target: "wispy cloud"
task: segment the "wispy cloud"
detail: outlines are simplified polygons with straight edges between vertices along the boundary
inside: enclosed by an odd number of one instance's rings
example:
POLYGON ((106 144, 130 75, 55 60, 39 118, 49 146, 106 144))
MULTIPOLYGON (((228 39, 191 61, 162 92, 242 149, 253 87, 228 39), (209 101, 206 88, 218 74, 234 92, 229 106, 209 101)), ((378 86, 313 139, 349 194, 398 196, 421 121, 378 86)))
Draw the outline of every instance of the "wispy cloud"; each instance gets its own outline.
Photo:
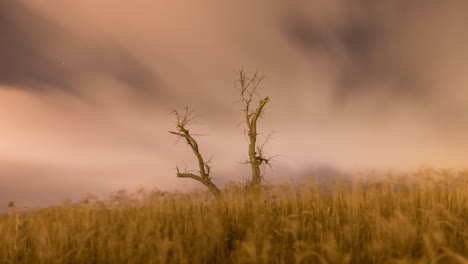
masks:
MULTIPOLYGON (((174 125, 168 111, 174 107, 191 106, 203 116, 202 125, 192 128, 202 135, 200 143, 206 156, 214 155, 214 175, 222 183, 247 170, 236 162, 242 162, 246 152, 242 128, 237 126, 242 120, 233 70, 243 65, 249 70, 258 69, 268 74, 263 92, 272 98, 260 127, 262 132, 277 131, 267 149, 268 153, 284 155, 276 163, 278 170, 270 174, 278 179, 287 175, 303 175, 325 164, 348 172, 357 168, 406 169, 428 163, 437 166, 464 167, 468 158, 466 135, 468 128, 468 80, 464 71, 468 65, 468 39, 465 2, 407 1, 376 2, 372 1, 246 1, 224 2, 208 0, 202 2, 150 1, 117 2, 112 0, 92 1, 65 1, 53 0, 48 2, 6 1, 0 3, 0 35, 5 36, 0 43, 0 162, 38 166, 51 177, 44 180, 50 188, 70 188, 70 192, 82 192, 87 188, 104 190, 141 184, 169 188, 193 186, 174 177, 174 167, 185 162, 190 166, 193 154, 166 132, 174 125), (68 187, 82 180, 83 171, 95 176, 84 179, 80 189, 68 187), (108 185, 102 183, 100 177, 107 179, 108 185)), ((16 174, 36 182, 33 169, 23 171, 16 165, 0 173, 0 188, 12 188, 16 174)), ((31 198, 42 192, 27 189, 31 198)))

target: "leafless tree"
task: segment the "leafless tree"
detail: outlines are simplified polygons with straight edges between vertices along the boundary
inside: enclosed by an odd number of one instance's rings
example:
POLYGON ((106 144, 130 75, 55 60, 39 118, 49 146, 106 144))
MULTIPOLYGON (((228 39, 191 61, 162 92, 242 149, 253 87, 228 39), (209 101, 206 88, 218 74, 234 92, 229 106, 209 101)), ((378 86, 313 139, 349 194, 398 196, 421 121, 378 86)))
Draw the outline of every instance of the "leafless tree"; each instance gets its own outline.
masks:
POLYGON ((262 117, 266 104, 270 101, 268 96, 261 98, 259 94, 260 86, 262 82, 265 78, 265 74, 260 74, 256 72, 252 74, 248 74, 241 68, 237 73, 239 77, 238 81, 241 94, 241 100, 244 105, 243 109, 244 115, 244 121, 246 125, 246 133, 248 137, 249 143, 248 153, 249 157, 248 163, 251 165, 252 175, 249 186, 252 191, 260 191, 263 176, 260 167, 263 165, 270 165, 270 158, 264 157, 263 148, 270 138, 271 134, 269 134, 263 144, 258 144, 257 121, 262 117), (254 98, 259 98, 256 107, 255 106, 254 98))
MULTIPOLYGON (((261 167, 270 166, 271 157, 265 157, 263 149, 264 145, 270 140, 271 132, 262 144, 258 144, 257 122, 262 116, 265 106, 269 101, 269 97, 260 98, 255 106, 254 99, 259 98, 260 85, 266 76, 257 72, 250 74, 246 74, 242 68, 237 72, 239 77, 238 81, 240 90, 241 100, 243 103, 244 121, 247 127, 245 131, 249 141, 248 156, 250 157, 246 163, 251 164, 252 176, 247 185, 248 189, 254 193, 260 193, 263 179, 263 175, 261 167)), ((190 147, 198 160, 198 175, 186 170, 182 173, 177 166, 177 177, 182 178, 191 178, 205 185, 216 198, 218 201, 222 201, 223 197, 219 188, 212 182, 210 160, 205 161, 201 155, 197 141, 193 137, 194 134, 189 133, 188 127, 197 121, 197 116, 193 115, 194 111, 185 107, 185 113, 179 113, 176 109, 171 113, 175 116, 177 131, 168 131, 172 134, 176 135, 180 139, 184 139, 190 147)))
POLYGON ((209 164, 211 159, 207 161, 204 160, 200 152, 199 147, 197 142, 187 128, 187 127, 196 122, 197 116, 193 115, 194 111, 187 108, 185 108, 185 112, 181 114, 177 110, 173 110, 172 113, 176 119, 176 125, 177 131, 169 131, 170 133, 175 135, 180 138, 185 140, 192 150, 197 159, 199 168, 199 175, 192 173, 189 171, 180 172, 179 167, 176 168, 177 172, 177 177, 182 178, 190 178, 195 180, 201 183, 207 187, 211 193, 215 196, 218 201, 222 201, 223 199, 222 194, 219 188, 212 182, 211 175, 211 167, 209 164))

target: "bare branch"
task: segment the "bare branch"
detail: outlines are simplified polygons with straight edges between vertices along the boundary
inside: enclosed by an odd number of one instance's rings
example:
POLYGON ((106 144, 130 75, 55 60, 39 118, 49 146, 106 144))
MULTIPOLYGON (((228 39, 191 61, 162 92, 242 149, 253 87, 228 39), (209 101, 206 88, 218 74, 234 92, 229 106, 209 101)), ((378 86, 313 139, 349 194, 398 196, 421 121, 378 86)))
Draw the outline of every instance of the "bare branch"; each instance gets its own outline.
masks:
POLYGON ((200 182, 204 181, 197 175, 190 173, 177 173, 177 177, 182 178, 191 178, 200 182))
MULTIPOLYGON (((248 76, 244 71, 242 67, 237 73, 239 77, 238 81, 240 85, 241 100, 244 105, 243 109, 244 115, 244 121, 247 127, 247 133, 249 141, 249 162, 251 165, 252 171, 251 188, 254 189, 260 186, 262 181, 262 175, 260 169, 260 165, 269 164, 269 160, 263 156, 262 149, 266 142, 265 142, 259 147, 257 147, 257 124, 258 120, 262 115, 265 107, 270 100, 268 96, 259 100, 258 105, 255 107, 253 103, 254 96, 259 97, 258 91, 261 89, 261 84, 265 77, 265 75, 261 75, 257 72, 248 76)), ((269 137, 265 140, 268 141, 269 137)))
POLYGON ((190 178, 198 181, 208 187, 209 189, 218 200, 219 202, 222 198, 221 191, 217 187, 211 180, 210 175, 211 171, 211 167, 209 163, 211 159, 207 162, 205 162, 199 150, 199 147, 197 142, 187 128, 188 125, 193 124, 197 120, 198 116, 193 116, 194 110, 189 110, 186 106, 184 114, 180 114, 177 110, 173 110, 171 113, 175 116, 177 132, 173 131, 168 132, 172 134, 178 136, 179 140, 181 138, 185 139, 186 143, 189 145, 197 159, 198 163, 199 171, 199 175, 194 174, 186 171, 181 173, 177 167, 177 177, 182 178, 190 178))
POLYGON ((258 149, 259 147, 259 149, 263 150, 263 149, 266 144, 267 143, 268 143, 271 138, 271 136, 275 133, 277 132, 275 131, 270 131, 270 132, 266 137, 263 143, 259 145, 258 149))

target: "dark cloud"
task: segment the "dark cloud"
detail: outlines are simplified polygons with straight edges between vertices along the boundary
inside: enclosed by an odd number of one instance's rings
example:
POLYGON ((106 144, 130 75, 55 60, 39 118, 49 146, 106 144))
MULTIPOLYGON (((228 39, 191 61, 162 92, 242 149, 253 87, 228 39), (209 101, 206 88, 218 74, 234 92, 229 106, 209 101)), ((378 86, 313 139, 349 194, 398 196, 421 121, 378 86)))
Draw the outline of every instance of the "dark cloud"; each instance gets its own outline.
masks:
POLYGON ((175 166, 197 168, 192 152, 167 132, 174 127, 173 116, 168 115, 168 109, 189 106, 202 116, 200 126, 193 126, 193 132, 204 136, 197 137, 205 158, 214 155, 214 178, 221 183, 241 180, 249 175, 248 167, 235 163, 244 161, 247 145, 243 135, 242 114, 238 91, 232 84, 236 77, 231 71, 243 64, 247 71, 260 70, 269 76, 261 93, 273 99, 259 125, 259 134, 266 135, 270 129, 276 131, 266 150, 273 155, 282 155, 273 166, 281 169, 267 173, 272 182, 311 176, 321 185, 347 178, 346 172, 376 168, 383 171, 389 168, 407 170, 424 163, 439 167, 465 167, 467 159, 468 98, 466 73, 468 58, 467 4, 462 1, 403 0, 387 1, 360 0, 272 1, 209 1, 204 4, 175 1, 40 1, 0 1, 0 150, 0 208, 12 199, 22 206, 36 202, 61 201, 64 196, 134 187, 140 184, 146 187, 155 186, 163 190, 199 187, 196 182, 178 179, 174 176, 175 166), (155 15, 155 10, 161 11, 165 15, 155 15), (85 96, 95 104, 80 99, 85 96), (312 168, 313 164, 330 164, 312 168))
POLYGON ((70 94, 82 95, 76 84, 78 80, 89 75, 106 77, 119 81, 146 96, 154 93, 161 84, 154 71, 137 58, 130 50, 108 36, 103 35, 96 39, 78 34, 63 26, 58 22, 23 3, 16 1, 1 1, 0 6, 0 35, 2 39, 0 46, 0 84, 33 92, 42 92, 56 89, 70 94))
POLYGON ((338 17, 328 20, 311 19, 309 13, 302 11, 292 11, 282 17, 282 27, 287 38, 296 46, 312 59, 316 59, 318 55, 324 56, 333 63, 333 68, 337 71, 338 78, 334 93, 335 102, 344 102, 358 95, 376 90, 382 90, 391 94, 388 98, 421 98, 425 92, 422 78, 410 68, 401 63, 404 59, 405 53, 398 54, 399 50, 389 46, 393 41, 398 41, 399 33, 408 21, 408 17, 418 10, 412 8, 404 1, 395 1, 391 6, 379 4, 372 1, 362 1, 349 3, 345 1, 341 12, 338 17))
MULTIPOLYGON (((21 86, 33 83, 37 83, 50 84, 54 86, 66 87, 63 77, 66 72, 62 67, 60 67, 58 62, 48 57, 44 51, 46 44, 44 40, 45 35, 48 40, 54 42, 61 38, 59 33, 52 22, 18 1, 2 1, 0 4, 0 34, 2 37, 0 44, 0 82, 4 84, 16 86, 21 86)), ((34 89, 40 89, 39 86, 34 89)))

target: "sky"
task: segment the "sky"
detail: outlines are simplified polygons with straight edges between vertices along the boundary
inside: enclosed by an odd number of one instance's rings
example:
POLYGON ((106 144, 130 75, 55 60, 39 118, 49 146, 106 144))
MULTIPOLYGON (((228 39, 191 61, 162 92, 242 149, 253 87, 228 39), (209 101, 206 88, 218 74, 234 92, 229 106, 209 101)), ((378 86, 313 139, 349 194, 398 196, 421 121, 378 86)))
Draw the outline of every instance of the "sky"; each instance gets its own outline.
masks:
POLYGON ((21 206, 45 205, 69 198, 76 199, 88 193, 102 195, 118 189, 155 188, 163 190, 186 190, 201 186, 187 179, 176 179, 174 167, 196 169, 195 159, 188 146, 167 132, 175 127, 171 109, 194 108, 201 117, 200 124, 192 127, 205 158, 213 157, 213 179, 219 185, 249 178, 249 167, 242 164, 247 158, 247 143, 242 122, 242 105, 235 72, 242 67, 247 71, 267 74, 260 93, 271 98, 258 125, 262 136, 275 132, 265 149, 268 155, 277 155, 267 175, 271 181, 287 181, 317 173, 327 177, 327 172, 354 172, 360 170, 413 170, 423 166, 450 168, 466 168, 468 159, 468 76, 465 72, 468 65, 467 1, 404 1, 337 0, 181 1, 158 0, 114 1, 17 0, 0 2, 0 206, 14 200, 21 206))

